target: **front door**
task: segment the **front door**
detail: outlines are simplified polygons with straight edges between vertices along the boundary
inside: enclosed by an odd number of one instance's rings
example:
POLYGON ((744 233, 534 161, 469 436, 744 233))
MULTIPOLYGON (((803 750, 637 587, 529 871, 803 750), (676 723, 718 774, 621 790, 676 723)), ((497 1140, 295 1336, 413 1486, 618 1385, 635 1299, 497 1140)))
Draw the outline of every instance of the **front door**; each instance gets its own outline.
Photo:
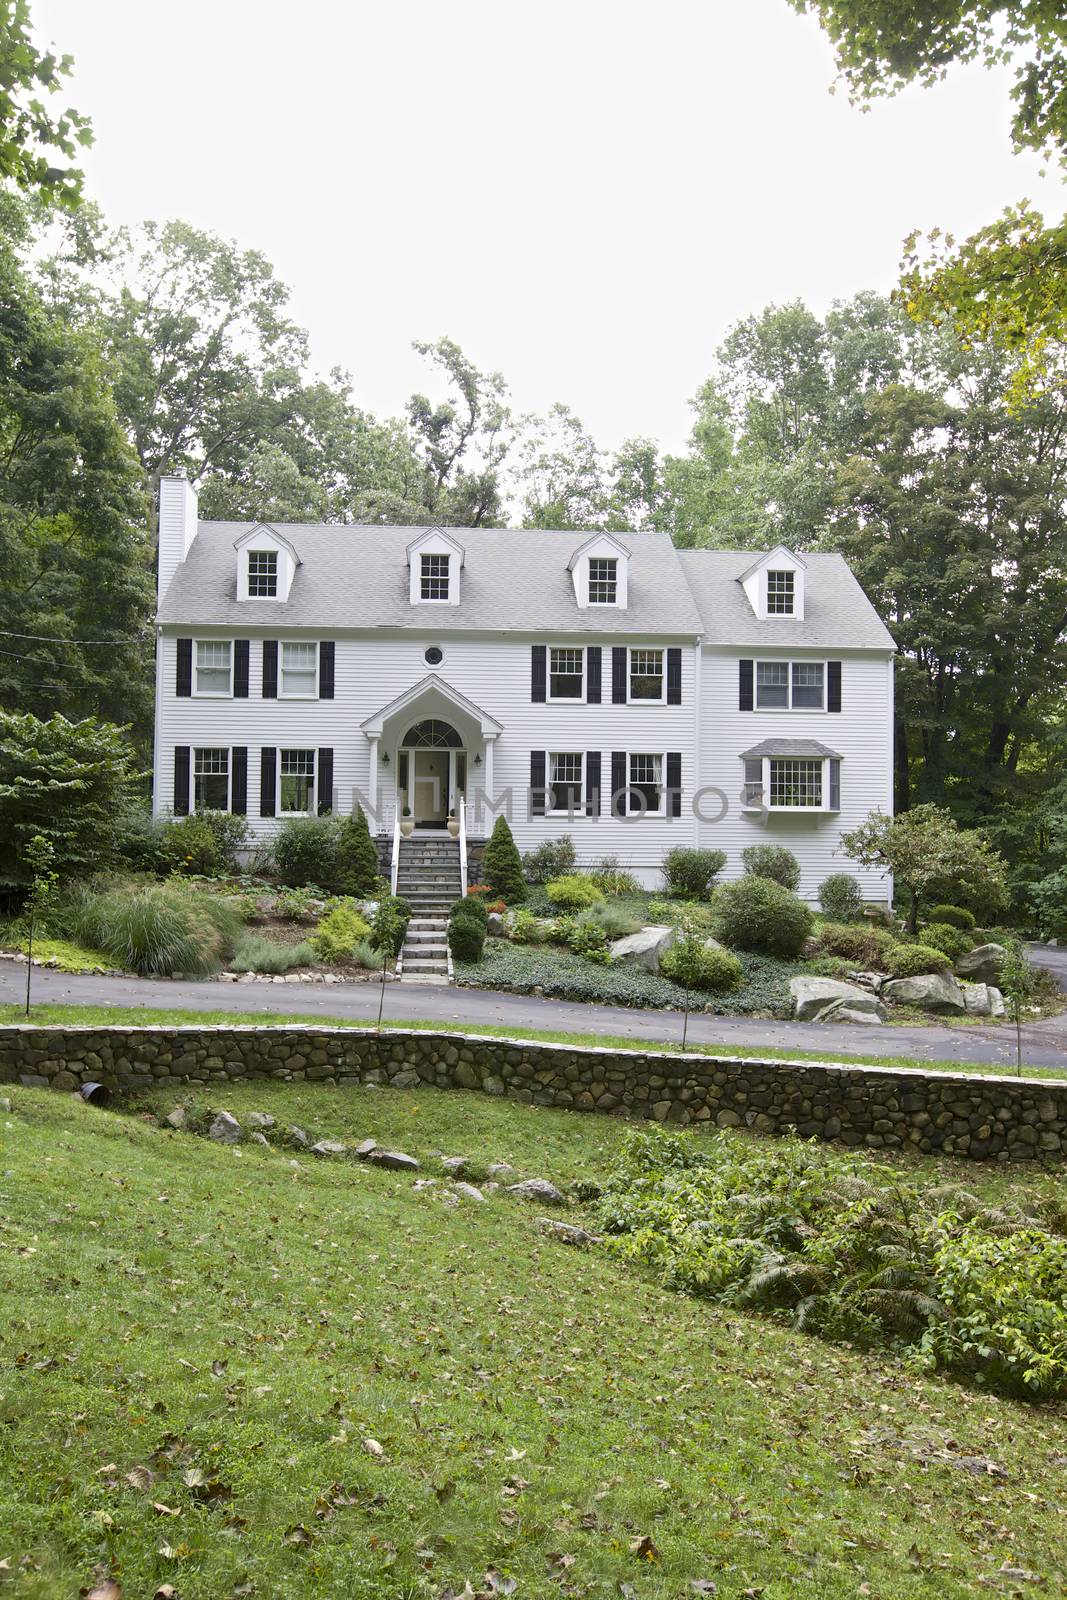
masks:
POLYGON ((412 810, 417 824, 443 826, 448 815, 450 752, 446 749, 417 749, 411 755, 414 771, 412 810))

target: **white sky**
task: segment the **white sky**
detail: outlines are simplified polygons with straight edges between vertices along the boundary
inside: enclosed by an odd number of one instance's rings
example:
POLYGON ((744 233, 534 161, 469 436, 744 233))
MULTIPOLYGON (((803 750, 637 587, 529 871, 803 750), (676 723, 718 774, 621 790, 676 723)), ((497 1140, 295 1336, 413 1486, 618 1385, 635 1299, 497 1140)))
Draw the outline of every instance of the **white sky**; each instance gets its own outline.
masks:
POLYGON ((1051 212, 1064 209, 1059 177, 1041 179, 1037 159, 1010 154, 1008 76, 968 67, 934 90, 913 89, 864 115, 828 90, 834 75, 830 46, 816 24, 779 0, 490 0, 171 0, 33 0, 35 29, 77 59, 70 101, 93 118, 97 142, 85 161, 89 192, 114 222, 178 216, 263 250, 292 289, 291 312, 311 332, 316 367, 347 366, 360 404, 393 415, 426 379, 409 341, 449 333, 480 366, 502 370, 522 412, 568 402, 604 444, 641 432, 679 449, 689 431, 688 399, 708 372, 713 351, 732 322, 771 303, 801 297, 817 310, 862 288, 890 289, 907 232, 939 225, 962 236, 1026 195, 1051 212))

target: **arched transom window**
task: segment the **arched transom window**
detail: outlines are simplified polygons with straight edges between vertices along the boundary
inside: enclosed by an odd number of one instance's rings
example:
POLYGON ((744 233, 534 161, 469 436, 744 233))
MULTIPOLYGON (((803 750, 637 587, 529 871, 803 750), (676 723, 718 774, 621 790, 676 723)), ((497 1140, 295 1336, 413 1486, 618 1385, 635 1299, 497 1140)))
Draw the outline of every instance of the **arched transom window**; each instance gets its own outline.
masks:
POLYGON ((417 723, 410 728, 402 742, 404 746, 415 748, 461 748, 462 741, 457 731, 448 723, 434 719, 427 719, 417 723))

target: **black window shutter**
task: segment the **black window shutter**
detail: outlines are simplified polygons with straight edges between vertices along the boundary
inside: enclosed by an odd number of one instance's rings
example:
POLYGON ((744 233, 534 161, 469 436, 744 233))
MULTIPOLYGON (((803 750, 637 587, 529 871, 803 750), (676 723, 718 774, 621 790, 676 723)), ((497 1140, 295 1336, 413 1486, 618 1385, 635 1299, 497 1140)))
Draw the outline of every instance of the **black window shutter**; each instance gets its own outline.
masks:
POLYGON ((260 816, 265 817, 273 817, 276 813, 276 787, 277 753, 276 748, 262 748, 260 755, 260 816))
POLYGON ((628 794, 627 756, 625 752, 612 752, 611 763, 612 816, 619 817, 626 815, 628 794))
POLYGON ((333 784, 334 752, 332 747, 323 747, 318 749, 316 780, 317 814, 321 816, 330 814, 333 809, 333 784))
POLYGON ((232 747, 231 752, 231 812, 236 815, 245 815, 247 811, 247 747, 232 747))
POLYGON ((319 643, 319 699, 333 699, 335 687, 335 642, 331 640, 324 640, 319 643))
POLYGON ((666 653, 667 663, 666 685, 667 691, 667 704, 672 705, 680 705, 682 701, 682 653, 680 648, 669 648, 666 653))
POLYGON ((546 812, 546 751, 531 751, 530 760, 530 816, 544 816, 546 812))
POLYGON ((174 756, 174 780, 173 813, 177 816, 189 815, 190 803, 190 746, 175 747, 174 756))
POLYGON ((532 647, 531 664, 531 699, 533 703, 545 703, 547 699, 547 647, 536 645, 532 647))
POLYGON ((278 640, 264 640, 262 647, 262 698, 278 698, 278 640))
POLYGON ((666 787, 668 791, 668 815, 673 818, 679 818, 681 814, 681 752, 668 752, 666 756, 666 787))
POLYGON ((827 666, 827 711, 840 713, 841 709, 841 691, 842 663, 838 661, 828 661, 827 666))
POLYGON ((612 701, 616 704, 625 704, 627 700, 627 647, 612 647, 612 701))
POLYGON ((192 693, 192 648, 193 642, 191 638, 178 638, 176 642, 177 648, 176 677, 176 696, 181 697, 189 697, 192 693))
POLYGON ((600 704, 602 697, 602 651, 600 647, 588 647, 586 654, 587 667, 586 674, 586 698, 588 704, 600 704))
POLYGON ((586 752, 585 761, 585 781, 586 815, 599 817, 601 811, 600 787, 601 783, 601 752, 586 752))
POLYGON ((750 659, 740 659, 739 664, 739 709, 743 711, 750 711, 754 709, 754 662, 750 659))
POLYGON ((233 647, 234 655, 233 693, 235 698, 247 698, 249 694, 249 641, 245 639, 236 639, 233 647))

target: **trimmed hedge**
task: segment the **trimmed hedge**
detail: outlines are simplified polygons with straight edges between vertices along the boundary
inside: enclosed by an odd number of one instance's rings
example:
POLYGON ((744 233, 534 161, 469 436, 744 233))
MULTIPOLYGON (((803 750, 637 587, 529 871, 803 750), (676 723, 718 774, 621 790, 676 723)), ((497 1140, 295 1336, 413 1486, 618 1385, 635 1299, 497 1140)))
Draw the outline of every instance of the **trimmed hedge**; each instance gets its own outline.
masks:
POLYGON ((972 930, 976 927, 976 919, 972 912, 963 907, 948 905, 938 905, 931 907, 927 915, 929 922, 933 924, 946 924, 965 931, 972 930))
POLYGON ((768 844, 757 844, 742 850, 742 857, 745 873, 751 876, 765 878, 778 883, 791 892, 795 892, 800 882, 801 871, 799 862, 794 854, 786 847, 768 844))
POLYGON ((938 949, 920 944, 899 944, 890 949, 886 958, 886 968, 894 978, 904 978, 932 974, 948 970, 952 964, 948 956, 938 949))
POLYGON ((670 893, 684 898, 703 899, 710 893, 715 879, 725 865, 727 858, 724 852, 717 850, 704 850, 680 847, 669 850, 663 861, 661 870, 670 893))
POLYGON ((660 959, 660 969, 664 976, 684 987, 710 992, 732 990, 740 986, 743 976, 743 970, 740 960, 733 952, 714 945, 707 945, 694 937, 679 941, 668 949, 660 959))
POLYGON ((921 929, 921 938, 924 945, 940 950, 954 962, 975 947, 975 938, 970 932, 947 923, 930 923, 921 929))
POLYGON ((829 875, 819 886, 818 895, 820 906, 824 914, 838 924, 858 921, 863 915, 863 898, 860 886, 855 878, 846 872, 829 875))
POLYGON ((712 904, 713 924, 716 937, 727 946, 785 957, 797 956, 811 932, 814 918, 811 911, 804 903, 774 879, 761 876, 748 876, 717 888, 712 904))

